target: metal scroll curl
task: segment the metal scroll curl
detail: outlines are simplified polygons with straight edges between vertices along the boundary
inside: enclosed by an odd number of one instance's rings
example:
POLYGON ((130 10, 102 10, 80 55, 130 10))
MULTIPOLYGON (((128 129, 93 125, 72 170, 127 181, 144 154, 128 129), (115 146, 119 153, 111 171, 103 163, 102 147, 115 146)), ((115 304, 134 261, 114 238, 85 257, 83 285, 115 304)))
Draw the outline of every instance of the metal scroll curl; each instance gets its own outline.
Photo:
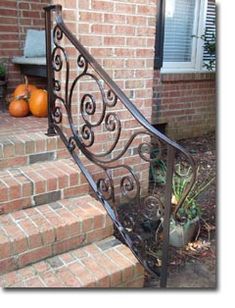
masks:
POLYGON ((82 54, 80 54, 77 58, 77 65, 81 70, 82 68, 82 73, 81 71, 80 75, 85 75, 88 69, 88 63, 82 54))
POLYGON ((148 219, 152 221, 157 221, 164 218, 164 206, 159 196, 154 195, 150 195, 146 197, 145 197, 143 201, 142 208, 143 216, 147 219, 148 219))
POLYGON ((52 114, 54 122, 58 125, 58 124, 62 123, 63 115, 61 109, 61 107, 57 106, 56 105, 52 114))

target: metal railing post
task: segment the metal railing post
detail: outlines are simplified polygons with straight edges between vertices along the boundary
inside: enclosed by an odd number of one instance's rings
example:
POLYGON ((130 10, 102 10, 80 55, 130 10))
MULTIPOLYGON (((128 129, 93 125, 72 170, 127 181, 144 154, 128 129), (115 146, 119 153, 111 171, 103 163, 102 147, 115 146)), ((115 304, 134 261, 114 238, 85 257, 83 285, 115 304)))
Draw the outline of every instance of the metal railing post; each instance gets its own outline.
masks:
POLYGON ((167 284, 168 265, 169 245, 169 236, 171 209, 172 187, 172 179, 173 175, 174 159, 175 151, 173 147, 169 146, 168 145, 167 166, 166 182, 165 203, 164 215, 163 230, 163 234, 162 255, 162 266, 161 270, 160 287, 162 288, 166 288, 167 284))
POLYGON ((45 25, 46 45, 46 56, 47 76, 47 82, 48 102, 48 129, 46 134, 49 136, 53 136, 57 134, 54 128, 52 114, 53 111, 55 106, 55 99, 53 93, 53 81, 54 73, 51 66, 52 62, 52 54, 51 33, 51 28, 52 30, 51 23, 51 13, 55 6, 49 6, 44 8, 45 14, 45 25))

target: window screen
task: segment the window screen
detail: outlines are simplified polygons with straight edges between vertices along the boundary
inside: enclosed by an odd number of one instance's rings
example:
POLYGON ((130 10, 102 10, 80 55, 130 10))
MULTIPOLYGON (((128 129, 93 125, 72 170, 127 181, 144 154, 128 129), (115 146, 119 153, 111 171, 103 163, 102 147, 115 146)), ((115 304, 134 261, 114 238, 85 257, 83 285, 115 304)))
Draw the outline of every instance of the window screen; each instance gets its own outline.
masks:
POLYGON ((195 6, 197 0, 166 0, 165 17, 164 50, 163 57, 165 62, 192 62, 192 38, 194 26, 195 6))

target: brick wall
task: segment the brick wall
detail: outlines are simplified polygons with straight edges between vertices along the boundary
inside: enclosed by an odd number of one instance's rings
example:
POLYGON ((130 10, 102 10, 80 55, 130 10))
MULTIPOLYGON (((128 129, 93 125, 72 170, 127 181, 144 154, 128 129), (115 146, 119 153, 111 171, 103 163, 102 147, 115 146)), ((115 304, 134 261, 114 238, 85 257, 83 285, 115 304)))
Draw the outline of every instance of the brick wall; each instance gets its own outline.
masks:
POLYGON ((128 1, 124 0, 117 1, 85 0, 80 1, 72 0, 52 0, 56 3, 62 3, 64 10, 64 19, 71 30, 75 33, 82 43, 118 84, 127 95, 141 110, 149 119, 151 118, 152 102, 152 88, 153 66, 156 13, 156 1, 150 0, 132 0, 128 1))
POLYGON ((154 71, 153 102, 152 124, 167 123, 167 134, 176 139, 202 135, 215 130, 216 122, 216 88, 215 73, 197 73, 175 74, 162 74, 158 71, 154 71))
MULTIPOLYGON (((199 135, 214 130, 215 126, 215 75, 210 73, 196 74, 164 74, 160 75, 159 71, 153 72, 153 67, 156 15, 158 7, 158 1, 132 0, 128 1, 124 0, 116 1, 86 0, 82 1, 70 0, 60 0, 65 10, 64 17, 70 28, 115 81, 148 119, 152 119, 153 124, 168 122, 167 133, 174 138, 179 138, 199 135)), ((136 125, 126 112, 125 118, 132 130, 136 125)))
MULTIPOLYGON (((23 0, 0 0, 0 57, 9 57, 10 59, 15 56, 19 56, 23 54, 23 50, 25 38, 26 30, 29 28, 40 29, 44 29, 44 14, 42 8, 50 3, 50 1, 40 0, 33 0, 29 1, 23 0)), ((11 92, 14 87, 23 80, 19 69, 17 65, 13 65, 10 60, 9 71, 9 92, 11 92)), ((45 87, 45 80, 38 78, 30 78, 30 82, 45 87)))

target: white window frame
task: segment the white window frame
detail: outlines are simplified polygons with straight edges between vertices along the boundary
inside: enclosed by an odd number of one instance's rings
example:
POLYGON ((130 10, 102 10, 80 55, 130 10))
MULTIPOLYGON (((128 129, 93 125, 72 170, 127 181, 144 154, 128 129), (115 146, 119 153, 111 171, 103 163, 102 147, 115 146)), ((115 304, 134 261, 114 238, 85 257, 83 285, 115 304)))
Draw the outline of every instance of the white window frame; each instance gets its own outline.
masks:
POLYGON ((193 32, 192 34, 196 36, 192 38, 192 58, 191 62, 165 62, 163 57, 163 65, 160 72, 182 72, 187 71, 185 72, 205 71, 205 68, 203 66, 203 49, 204 41, 200 37, 204 34, 205 30, 206 19, 207 7, 207 0, 196 0, 194 19, 193 32))

